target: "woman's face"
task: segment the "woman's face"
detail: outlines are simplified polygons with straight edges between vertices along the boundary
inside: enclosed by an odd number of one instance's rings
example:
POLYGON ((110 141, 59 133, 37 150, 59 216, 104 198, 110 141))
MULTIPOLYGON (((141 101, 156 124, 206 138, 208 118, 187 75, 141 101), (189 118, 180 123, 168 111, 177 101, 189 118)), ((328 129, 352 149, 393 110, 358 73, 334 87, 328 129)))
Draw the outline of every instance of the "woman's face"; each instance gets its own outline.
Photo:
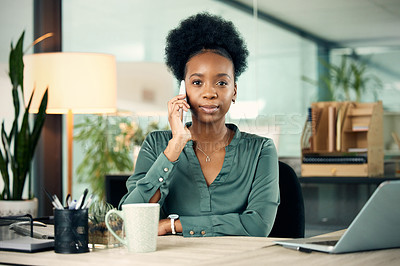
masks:
POLYGON ((236 98, 237 91, 234 79, 234 70, 233 63, 228 59, 212 52, 204 52, 193 57, 186 63, 186 71, 185 80, 187 92, 187 98, 188 102, 191 107, 191 111, 194 117, 193 118, 206 123, 220 121, 222 118, 225 122, 225 116, 230 107, 232 100, 236 98))

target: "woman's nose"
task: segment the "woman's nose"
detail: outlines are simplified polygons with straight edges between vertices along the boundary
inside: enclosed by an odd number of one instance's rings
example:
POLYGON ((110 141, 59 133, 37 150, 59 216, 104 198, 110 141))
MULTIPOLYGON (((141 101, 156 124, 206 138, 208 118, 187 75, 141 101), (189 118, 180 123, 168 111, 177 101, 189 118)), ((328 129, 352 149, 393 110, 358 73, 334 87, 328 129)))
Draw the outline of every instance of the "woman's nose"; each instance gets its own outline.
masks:
POLYGON ((210 98, 212 99, 217 97, 216 89, 214 88, 213 84, 205 84, 203 90, 203 98, 210 98))

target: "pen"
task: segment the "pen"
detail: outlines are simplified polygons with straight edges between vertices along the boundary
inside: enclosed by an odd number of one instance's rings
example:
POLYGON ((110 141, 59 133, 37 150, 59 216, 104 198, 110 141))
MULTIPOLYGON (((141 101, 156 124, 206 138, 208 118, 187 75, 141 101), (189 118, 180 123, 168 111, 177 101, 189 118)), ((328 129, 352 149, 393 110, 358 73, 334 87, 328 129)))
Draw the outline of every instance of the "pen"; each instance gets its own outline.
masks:
POLYGON ((82 209, 85 209, 90 207, 93 197, 93 194, 90 194, 87 201, 86 202, 82 207, 82 209))
POLYGON ((82 204, 84 204, 85 199, 88 192, 88 191, 87 187, 84 191, 84 192, 79 199, 75 207, 76 210, 80 209, 82 206, 82 204))
POLYGON ((53 198, 54 201, 58 207, 58 209, 64 209, 63 205, 61 203, 56 195, 54 193, 53 198))
POLYGON ((65 202, 67 210, 69 207, 70 202, 71 204, 71 196, 69 193, 66 198, 66 202, 65 202))
POLYGON ((86 207, 88 210, 93 202, 93 197, 92 199, 91 197, 90 202, 89 201, 86 207))
POLYGON ((51 195, 46 189, 42 188, 45 192, 45 193, 48 197, 52 204, 56 209, 60 209, 59 208, 55 202, 52 196, 51 195))
POLYGON ((70 203, 72 204, 69 204, 69 210, 71 210, 75 209, 77 202, 78 201, 74 200, 70 203))

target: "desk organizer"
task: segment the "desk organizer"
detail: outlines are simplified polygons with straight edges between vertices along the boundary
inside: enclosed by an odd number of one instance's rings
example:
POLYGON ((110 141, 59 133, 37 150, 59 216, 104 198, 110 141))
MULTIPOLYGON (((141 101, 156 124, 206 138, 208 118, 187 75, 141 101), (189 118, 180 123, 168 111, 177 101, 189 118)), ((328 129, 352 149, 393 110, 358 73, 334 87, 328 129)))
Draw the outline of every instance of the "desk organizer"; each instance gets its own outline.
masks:
POLYGON ((383 176, 384 168, 383 120, 383 112, 382 101, 371 103, 345 102, 320 102, 312 103, 311 108, 311 136, 304 141, 306 132, 303 129, 302 142, 302 155, 301 174, 303 177, 312 176, 343 176, 376 177, 383 176))

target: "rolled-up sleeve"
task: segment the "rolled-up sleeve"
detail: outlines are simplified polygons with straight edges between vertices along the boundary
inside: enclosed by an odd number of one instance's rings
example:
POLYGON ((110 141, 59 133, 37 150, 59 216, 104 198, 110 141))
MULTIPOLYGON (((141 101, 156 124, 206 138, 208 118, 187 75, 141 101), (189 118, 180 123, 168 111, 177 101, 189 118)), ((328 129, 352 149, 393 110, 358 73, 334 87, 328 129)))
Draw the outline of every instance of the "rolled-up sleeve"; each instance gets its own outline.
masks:
POLYGON ((157 145, 153 145, 155 141, 150 134, 146 139, 141 148, 138 158, 134 174, 127 179, 127 185, 128 193, 120 200, 119 207, 124 204, 133 203, 147 203, 159 188, 161 193, 161 197, 159 201, 160 205, 162 205, 169 191, 169 186, 171 174, 177 161, 175 162, 170 162, 161 150, 161 153, 153 148, 157 145))

